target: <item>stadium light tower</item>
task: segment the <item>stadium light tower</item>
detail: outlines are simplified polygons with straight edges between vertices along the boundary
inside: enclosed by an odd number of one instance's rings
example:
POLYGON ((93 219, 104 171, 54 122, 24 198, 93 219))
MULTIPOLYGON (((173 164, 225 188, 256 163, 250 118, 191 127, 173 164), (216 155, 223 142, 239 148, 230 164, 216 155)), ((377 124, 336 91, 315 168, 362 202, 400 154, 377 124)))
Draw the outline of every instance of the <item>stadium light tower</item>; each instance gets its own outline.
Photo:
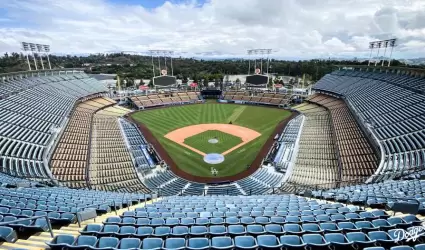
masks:
MULTIPOLYGON (((387 48, 389 47, 391 48, 390 55, 388 59, 388 68, 390 65, 390 63, 392 55, 393 49, 396 45, 396 43, 397 39, 395 38, 391 39, 383 40, 376 41, 373 41, 369 43, 369 47, 371 50, 368 66, 370 66, 371 59, 372 55, 372 52, 374 48, 378 48, 376 57, 378 59, 380 48, 384 47, 384 53, 382 62, 381 66, 384 66, 385 62, 385 57, 387 48)), ((379 61, 375 60, 375 66, 377 66, 378 62, 379 61)))
POLYGON ((42 67, 43 71, 45 69, 42 57, 44 53, 46 55, 49 66, 49 69, 51 69, 51 65, 49 57, 50 47, 50 45, 40 44, 30 43, 26 42, 22 42, 22 50, 27 53, 26 54, 27 61, 30 72, 32 70, 30 64, 28 55, 30 52, 33 56, 34 63, 35 65, 35 69, 38 70, 36 58, 36 54, 40 55, 40 60, 42 67))
POLYGON ((256 71, 257 69, 257 59, 261 59, 260 60, 260 71, 262 74, 263 70, 263 63, 264 55, 267 55, 266 60, 267 58, 267 76, 269 72, 269 56, 272 52, 272 49, 251 49, 247 50, 247 52, 250 57, 249 60, 249 64, 248 75, 250 75, 250 70, 251 64, 250 66, 251 56, 254 55, 254 67, 256 71), (257 55, 259 55, 259 58, 258 57, 257 55))
POLYGON ((32 53, 35 66, 35 69, 38 70, 38 68, 36 58, 36 53, 35 53, 37 50, 36 44, 32 43, 28 44, 30 45, 30 49, 32 53))
POLYGON ((152 61, 152 68, 154 78, 155 76, 155 72, 154 57, 158 57, 158 61, 159 75, 164 75, 164 73, 167 74, 167 57, 170 57, 171 76, 173 76, 173 63, 172 59, 174 54, 174 51, 170 50, 149 50, 150 55, 151 53, 152 61), (161 57, 163 57, 164 61, 164 66, 162 70, 161 68, 161 57))
POLYGON ((30 49, 30 48, 29 44, 25 42, 21 42, 22 46, 21 50, 22 49, 25 52, 28 66, 29 71, 33 70, 31 68, 31 66, 29 60, 29 56, 28 56, 30 49))

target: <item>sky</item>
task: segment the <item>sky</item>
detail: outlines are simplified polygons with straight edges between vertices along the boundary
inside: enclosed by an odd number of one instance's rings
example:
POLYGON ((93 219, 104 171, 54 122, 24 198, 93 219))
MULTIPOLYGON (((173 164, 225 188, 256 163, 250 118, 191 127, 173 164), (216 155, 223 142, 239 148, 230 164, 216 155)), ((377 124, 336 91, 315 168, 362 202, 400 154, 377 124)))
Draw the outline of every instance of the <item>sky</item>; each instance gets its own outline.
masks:
MULTIPOLYGON (((189 56, 211 54, 222 57, 235 57, 246 56, 247 49, 272 48, 272 57, 299 59, 338 57, 343 58, 368 58, 370 54, 369 41, 398 38, 397 46, 394 50, 393 58, 412 58, 425 57, 425 0, 419 0, 180 0, 0 0, 0 53, 20 51, 20 42, 24 41, 51 45, 51 53, 64 54, 80 54, 128 51, 143 52, 153 49, 174 50, 176 55, 189 56)), ((380 55, 384 53, 382 48, 380 55)))

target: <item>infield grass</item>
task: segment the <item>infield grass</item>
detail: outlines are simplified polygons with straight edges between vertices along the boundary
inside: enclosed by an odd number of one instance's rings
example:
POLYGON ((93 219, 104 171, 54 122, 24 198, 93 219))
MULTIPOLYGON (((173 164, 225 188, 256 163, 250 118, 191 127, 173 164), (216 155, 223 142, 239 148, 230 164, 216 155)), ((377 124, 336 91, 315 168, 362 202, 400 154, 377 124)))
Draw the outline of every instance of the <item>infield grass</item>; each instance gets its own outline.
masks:
POLYGON ((211 130, 189 137, 184 140, 184 143, 194 148, 201 150, 207 150, 202 152, 207 154, 212 153, 222 153, 235 146, 243 142, 242 141, 241 138, 220 131, 214 130, 211 130), (211 139, 217 139, 218 143, 213 144, 208 142, 211 139))
MULTIPOLYGON (((175 106, 167 108, 147 110, 134 113, 132 116, 135 120, 144 124, 148 127, 180 169, 195 176, 212 177, 211 171, 211 167, 217 168, 218 172, 217 177, 231 176, 243 171, 251 164, 264 144, 271 135, 278 123, 290 116, 290 112, 282 109, 269 108, 258 106, 254 106, 231 104, 208 103, 204 104, 175 106), (202 156, 164 137, 168 133, 176 129, 191 125, 209 123, 222 123, 226 124, 230 122, 235 125, 246 127, 261 133, 259 137, 226 155, 223 163, 213 165, 205 163, 202 156)), ((196 148, 206 153, 210 153, 214 144, 208 143, 209 136, 205 136, 205 142, 190 142, 191 143, 196 143, 196 148)), ((233 144, 233 139, 229 139, 229 144, 233 144)), ((194 140, 198 141, 199 133, 194 140)), ((226 146, 225 148, 230 148, 233 146, 226 146)))

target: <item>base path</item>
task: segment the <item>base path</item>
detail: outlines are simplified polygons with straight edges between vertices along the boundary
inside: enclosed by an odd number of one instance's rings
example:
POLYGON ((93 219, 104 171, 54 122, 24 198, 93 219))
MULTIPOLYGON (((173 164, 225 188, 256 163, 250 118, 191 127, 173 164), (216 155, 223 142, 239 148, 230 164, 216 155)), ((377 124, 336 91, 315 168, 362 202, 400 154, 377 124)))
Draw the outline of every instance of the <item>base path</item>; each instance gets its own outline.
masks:
POLYGON ((165 135, 164 137, 203 156, 207 154, 184 143, 185 139, 204 132, 211 130, 217 130, 241 138, 242 141, 243 142, 235 146, 222 153, 222 155, 228 154, 240 147, 246 144, 262 135, 254 130, 244 127, 236 125, 230 124, 197 124, 177 129, 165 135))

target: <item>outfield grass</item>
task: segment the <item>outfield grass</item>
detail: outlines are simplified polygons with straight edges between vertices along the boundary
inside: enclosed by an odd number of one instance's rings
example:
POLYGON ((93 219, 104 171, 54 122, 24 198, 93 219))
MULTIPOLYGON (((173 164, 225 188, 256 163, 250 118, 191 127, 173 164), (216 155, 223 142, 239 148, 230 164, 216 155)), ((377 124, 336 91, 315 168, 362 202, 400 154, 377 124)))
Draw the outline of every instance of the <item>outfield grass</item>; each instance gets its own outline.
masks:
MULTIPOLYGON (((218 173, 217 177, 231 176, 243 171, 254 159, 279 122, 289 116, 290 112, 285 110, 255 106, 229 104, 208 103, 204 104, 176 106, 167 108, 142 111, 133 114, 132 117, 139 122, 144 123, 163 146, 180 169, 195 176, 212 177, 211 170, 211 166, 217 169, 218 173), (229 123, 230 121, 235 125, 243 126, 254 130, 261 133, 261 136, 225 156, 225 160, 222 164, 211 165, 204 162, 202 156, 165 138, 164 135, 176 129, 191 125, 207 123, 229 123)), ((189 143, 196 143, 198 149, 206 153, 211 153, 209 147, 214 147, 213 144, 208 143, 209 136, 205 136, 205 143, 192 141, 189 143)), ((198 137, 205 133, 194 136, 194 141, 198 141, 198 137)), ((233 139, 229 138, 229 144, 233 144, 233 139)), ((232 146, 224 146, 222 148, 231 148, 232 146)))
POLYGON ((210 153, 222 153, 235 146, 243 142, 242 141, 241 138, 220 131, 214 130, 211 130, 189 137, 184 140, 184 143, 190 146, 200 150, 207 154, 210 153), (211 139, 217 139, 218 143, 213 144, 208 142, 211 139))

